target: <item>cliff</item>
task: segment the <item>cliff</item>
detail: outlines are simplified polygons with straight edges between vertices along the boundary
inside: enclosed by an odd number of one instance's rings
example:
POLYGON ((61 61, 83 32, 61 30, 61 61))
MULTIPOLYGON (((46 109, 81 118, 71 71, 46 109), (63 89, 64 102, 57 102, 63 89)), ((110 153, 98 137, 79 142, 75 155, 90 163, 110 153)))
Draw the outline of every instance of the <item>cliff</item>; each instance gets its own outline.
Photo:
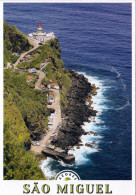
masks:
POLYGON ((60 129, 56 139, 55 139, 51 142, 56 146, 61 148, 67 150, 69 146, 73 146, 79 142, 80 141, 80 137, 84 132, 81 126, 82 126, 84 122, 87 122, 89 117, 91 116, 95 116, 96 115, 96 111, 92 109, 91 109, 86 105, 85 104, 85 100, 89 93, 92 94, 93 88, 86 78, 82 75, 80 75, 69 69, 70 75, 71 73, 72 85, 67 95, 67 99, 68 103, 66 108, 63 112, 63 123, 60 129))
MULTIPOLYGON (((61 159, 65 162, 74 162, 74 156, 67 156, 67 153, 69 146, 73 146, 79 142, 80 137, 84 132, 82 128, 83 122, 88 121, 88 116, 93 116, 97 113, 84 104, 88 95, 93 93, 93 88, 85 77, 76 73, 71 70, 66 70, 63 62, 61 59, 61 51, 57 37, 55 39, 47 41, 45 44, 30 52, 30 60, 17 64, 20 70, 6 69, 4 71, 4 99, 5 97, 4 106, 5 109, 4 114, 4 152, 5 156, 4 163, 4 179, 44 179, 44 176, 38 166, 38 160, 27 151, 30 149, 32 140, 40 140, 44 134, 48 132, 48 117, 53 110, 47 108, 47 99, 48 89, 42 90, 35 89, 35 83, 38 79, 38 74, 31 74, 27 69, 32 68, 40 69, 42 63, 48 62, 42 70, 46 75, 41 84, 45 86, 49 85, 49 80, 53 80, 53 82, 58 84, 60 88, 60 100, 63 122, 56 139, 52 140, 52 143, 55 147, 57 149, 51 152, 50 149, 45 148, 43 153, 54 156, 53 152, 61 159), (27 82, 27 76, 33 76, 34 78, 31 82, 27 82), (27 172, 27 167, 31 168, 28 175, 27 172), (19 174, 20 169, 24 170, 20 176, 19 174), (63 154, 59 153, 63 150, 63 154), (11 155, 12 151, 14 155, 11 155)), ((20 52, 30 49, 30 46, 26 36, 19 32, 14 26, 10 27, 5 23, 4 36, 5 59, 13 61, 12 59, 6 57, 7 53, 12 54, 13 51, 20 52)))
MULTIPOLYGON (((32 75, 27 71, 23 71, 25 69, 33 67, 40 69, 40 64, 44 62, 47 58, 49 62, 47 66, 42 70, 46 72, 46 79, 43 79, 42 83, 47 85, 50 79, 59 84, 60 85, 61 99, 61 105, 63 109, 67 103, 66 99, 66 94, 69 89, 71 85, 71 81, 70 74, 64 67, 63 61, 61 59, 61 52, 59 44, 57 39, 46 42, 43 46, 39 46, 36 50, 29 54, 34 58, 29 62, 19 64, 19 67, 23 69, 22 72, 17 70, 9 69, 4 70, 4 113, 4 152, 5 156, 4 165, 4 179, 45 179, 38 165, 38 160, 32 155, 28 151, 31 145, 31 140, 40 140, 45 133, 48 127, 48 118, 50 111, 47 107, 47 91, 34 90, 34 85, 38 78, 37 73, 34 77, 34 80, 31 82, 27 82, 28 75, 32 75), (27 175, 27 167, 32 167, 27 175), (21 175, 19 177, 19 171, 21 172, 21 175), (23 172, 19 170, 22 168, 23 172), (13 151, 13 155, 11 154, 13 151)), ((4 51, 5 63, 10 60, 13 64, 12 55, 13 52, 22 52, 31 48, 26 37, 26 36, 19 32, 15 26, 9 27, 5 21, 4 26, 4 51)))

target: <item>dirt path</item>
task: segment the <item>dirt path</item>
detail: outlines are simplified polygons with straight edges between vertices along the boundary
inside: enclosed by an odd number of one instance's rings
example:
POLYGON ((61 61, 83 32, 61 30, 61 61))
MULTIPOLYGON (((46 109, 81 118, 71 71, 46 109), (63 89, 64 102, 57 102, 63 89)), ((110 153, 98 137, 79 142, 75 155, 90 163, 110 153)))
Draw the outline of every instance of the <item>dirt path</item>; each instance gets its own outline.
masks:
MULTIPOLYGON (((54 92, 54 97, 55 101, 52 105, 48 105, 48 108, 53 108, 55 111, 55 116, 54 116, 52 128, 49 131, 48 129, 48 133, 44 136, 42 140, 39 141, 40 145, 41 146, 35 146, 31 145, 31 151, 36 154, 40 154, 43 149, 46 145, 50 144, 50 138, 51 136, 55 131, 58 125, 61 124, 62 121, 61 116, 60 99, 60 91, 55 89, 50 90, 54 92)), ((25 54, 26 55, 37 48, 38 46, 39 48, 39 42, 35 40, 28 38, 30 44, 34 46, 32 49, 26 52, 21 54, 21 55, 15 63, 14 65, 13 63, 14 69, 18 69, 17 66, 20 60, 24 58, 25 54)), ((47 76, 45 74, 42 70, 38 70, 37 73, 39 74, 39 78, 37 82, 35 84, 35 89, 41 90, 41 87, 40 87, 42 79, 43 79, 47 76)), ((47 62, 46 66, 48 64, 47 62)))
MULTIPOLYGON (((52 105, 48 105, 48 108, 53 108, 55 111, 55 116, 54 116, 52 128, 50 129, 46 135, 47 136, 44 136, 42 140, 39 141, 40 145, 41 146, 35 146, 31 145, 31 151, 35 153, 36 154, 40 154, 43 148, 44 147, 50 143, 50 138, 51 136, 55 131, 58 125, 61 124, 62 121, 61 116, 60 99, 60 91, 55 89, 50 90, 53 91, 54 91, 54 95, 55 101, 52 105)), ((38 42, 35 40, 30 39, 28 38, 29 41, 31 45, 35 46, 30 50, 26 52, 21 54, 21 55, 15 63, 14 65, 14 69, 18 69, 17 66, 20 60, 21 59, 26 55, 37 48, 39 46, 39 42, 38 42)), ((40 87, 42 79, 43 79, 47 76, 45 74, 42 70, 38 70, 37 73, 39 74, 39 78, 37 82, 35 84, 35 89, 41 90, 41 87, 40 87)), ((48 64, 47 62, 46 66, 48 64)))
POLYGON ((55 116, 53 121, 53 125, 52 127, 48 132, 46 136, 45 135, 43 139, 39 141, 40 145, 41 146, 33 146, 32 144, 31 149, 31 151, 35 153, 36 154, 40 154, 42 150, 45 146, 50 144, 50 139, 51 135, 55 132, 56 128, 59 125, 57 124, 61 124, 62 121, 61 116, 60 100, 60 91, 58 90, 52 89, 53 92, 54 90, 55 97, 55 101, 52 105, 48 105, 48 108, 52 108, 55 109, 55 116))
POLYGON ((46 77, 45 73, 40 70, 37 71, 37 72, 39 76, 39 78, 37 82, 35 84, 35 89, 41 90, 41 86, 40 88, 41 84, 41 81, 46 77))
POLYGON ((18 69, 17 66, 20 60, 24 58, 27 54, 34 50, 38 47, 39 47, 39 42, 35 40, 33 40, 27 37, 31 45, 35 46, 30 50, 26 52, 21 54, 17 61, 13 64, 14 68, 14 69, 18 69))

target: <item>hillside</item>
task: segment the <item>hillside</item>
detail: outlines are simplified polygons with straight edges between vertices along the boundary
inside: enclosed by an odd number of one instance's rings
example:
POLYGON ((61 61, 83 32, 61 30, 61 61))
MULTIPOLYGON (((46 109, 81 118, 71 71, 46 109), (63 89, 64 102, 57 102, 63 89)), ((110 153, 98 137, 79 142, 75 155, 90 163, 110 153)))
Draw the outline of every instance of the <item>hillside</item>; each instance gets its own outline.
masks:
POLYGON ((12 94, 6 89, 5 88, 4 95, 4 179, 9 180, 9 179, 20 180, 24 180, 31 179, 29 180, 38 179, 45 179, 45 178, 38 165, 38 159, 34 156, 29 153, 27 149, 29 147, 30 143, 30 135, 24 121, 20 111, 14 103, 12 94))
POLYGON ((56 39, 47 41, 43 46, 39 46, 36 50, 30 53, 30 56, 32 56, 32 60, 28 62, 24 62, 19 64, 18 67, 23 69, 26 68, 26 69, 31 68, 35 68, 39 69, 41 63, 45 62, 45 60, 48 60, 49 62, 47 66, 43 68, 43 72, 47 73, 46 74, 46 80, 43 80, 43 85, 44 83, 48 84, 50 79, 59 84, 61 91, 60 89, 61 95, 61 103, 62 109, 67 107, 67 100, 66 95, 69 89, 72 84, 71 76, 69 72, 65 69, 63 61, 61 59, 61 52, 60 48, 57 37, 56 39))
MULTIPOLYGON (((59 84, 60 88, 61 98, 61 107, 63 111, 67 106, 67 99, 66 95, 72 83, 70 74, 64 67, 63 61, 61 59, 61 52, 57 37, 56 39, 48 41, 43 45, 38 47, 37 49, 30 53, 32 60, 27 62, 20 63, 17 67, 22 68, 23 71, 21 72, 17 70, 9 69, 4 69, 4 179, 45 179, 41 170, 39 167, 39 160, 35 156, 30 153, 31 141, 34 140, 40 140, 44 134, 48 131, 48 117, 51 111, 51 110, 47 108, 47 95, 48 91, 47 88, 44 90, 35 90, 35 83, 38 79, 38 74, 33 74, 28 72, 27 69, 35 67, 35 68, 40 69, 40 64, 48 60, 48 65, 42 69, 46 74, 46 78, 42 80, 42 83, 46 85, 48 84, 50 79, 59 84), (28 75, 34 78, 32 82, 27 82, 28 75)), ((21 53, 31 48, 25 35, 21 33, 13 26, 10 28, 6 22, 4 24, 4 59, 5 63, 10 62, 12 63, 16 61, 12 54, 13 52, 17 52, 21 53)))
POLYGON ((17 60, 18 56, 14 55, 11 55, 15 52, 20 54, 21 53, 24 51, 30 50, 31 46, 28 41, 26 36, 22 33, 14 26, 9 26, 5 20, 4 22, 4 64, 6 67, 8 61, 9 62, 13 63, 17 60))

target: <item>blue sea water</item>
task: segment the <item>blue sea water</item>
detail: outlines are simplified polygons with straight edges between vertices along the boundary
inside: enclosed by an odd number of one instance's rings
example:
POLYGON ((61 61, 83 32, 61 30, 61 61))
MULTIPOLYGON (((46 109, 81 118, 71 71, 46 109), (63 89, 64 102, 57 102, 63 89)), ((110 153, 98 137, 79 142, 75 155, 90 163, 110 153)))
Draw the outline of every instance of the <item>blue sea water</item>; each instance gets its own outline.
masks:
POLYGON ((127 180, 131 179, 131 165, 132 161, 131 138, 132 129, 131 124, 131 72, 132 70, 131 63, 131 4, 119 3, 112 3, 108 4, 104 3, 98 4, 93 3, 87 4, 73 3, 57 4, 35 3, 31 4, 27 3, 4 3, 4 17, 10 25, 15 25, 25 34, 36 31, 38 22, 42 23, 43 29, 48 32, 53 31, 58 38, 61 48, 63 60, 66 68, 71 68, 76 71, 85 75, 91 83, 95 83, 100 88, 97 95, 93 97, 93 106, 98 112, 92 123, 85 123, 83 127, 87 132, 91 130, 97 132, 100 136, 82 136, 83 143, 90 141, 95 141, 95 148, 93 149, 84 146, 71 152, 75 154, 76 158, 76 161, 74 165, 70 166, 58 162, 49 158, 45 161, 42 162, 41 167, 47 176, 53 176, 59 171, 65 169, 70 169, 75 171, 80 175, 81 179, 92 180, 127 180))

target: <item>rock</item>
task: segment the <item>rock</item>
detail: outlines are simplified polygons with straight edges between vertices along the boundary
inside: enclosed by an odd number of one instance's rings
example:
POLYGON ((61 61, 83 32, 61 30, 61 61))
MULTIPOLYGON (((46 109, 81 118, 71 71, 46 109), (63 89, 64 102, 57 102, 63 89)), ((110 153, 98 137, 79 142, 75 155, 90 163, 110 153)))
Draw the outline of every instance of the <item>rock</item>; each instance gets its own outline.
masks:
POLYGON ((76 145, 78 146, 83 146, 83 143, 79 143, 79 144, 76 145))
POLYGON ((86 143, 85 146, 92 148, 93 148, 93 145, 90 143, 86 143))
POLYGON ((84 132, 83 135, 88 135, 90 133, 88 132, 84 132))
POLYGON ((69 145, 68 150, 73 150, 73 148, 74 147, 70 146, 69 145))
POLYGON ((83 145, 82 141, 78 142, 76 145, 77 147, 80 146, 78 147, 82 146, 83 146, 83 145))
POLYGON ((55 146, 50 144, 46 147, 53 150, 55 149, 55 146))
POLYGON ((42 150, 42 152, 45 156, 50 157, 56 160, 61 160, 65 163, 67 164, 71 164, 75 162, 75 158, 73 154, 68 155, 66 151, 65 151, 60 148, 56 148, 53 150, 52 148, 46 147, 42 150))
POLYGON ((67 108, 63 111, 62 115, 65 116, 65 121, 64 119, 61 127, 59 130, 58 135, 56 139, 52 140, 52 144, 53 144, 57 147, 64 149, 68 148, 69 146, 73 146, 77 144, 79 142, 79 138, 82 134, 86 134, 82 128, 81 126, 82 126, 84 122, 88 122, 88 118, 91 116, 96 116, 96 111, 93 111, 95 110, 89 108, 89 106, 85 105, 86 99, 87 98, 89 94, 89 97, 88 99, 90 103, 89 104, 93 102, 89 99, 90 98, 91 98, 93 88, 88 81, 84 76, 72 71, 73 70, 69 70, 72 80, 72 85, 67 95, 68 105, 67 103, 67 108))
POLYGON ((57 147, 56 149, 55 147, 55 151, 59 153, 65 153, 65 150, 60 149, 62 148, 57 147))
POLYGON ((90 130, 89 134, 93 134, 94 136, 98 136, 99 134, 95 132, 91 131, 90 130))
POLYGON ((75 161, 75 156, 73 155, 68 155, 70 156, 66 156, 63 160, 66 164, 73 164, 75 161))
POLYGON ((98 133, 94 133, 94 136, 98 136, 98 133))

